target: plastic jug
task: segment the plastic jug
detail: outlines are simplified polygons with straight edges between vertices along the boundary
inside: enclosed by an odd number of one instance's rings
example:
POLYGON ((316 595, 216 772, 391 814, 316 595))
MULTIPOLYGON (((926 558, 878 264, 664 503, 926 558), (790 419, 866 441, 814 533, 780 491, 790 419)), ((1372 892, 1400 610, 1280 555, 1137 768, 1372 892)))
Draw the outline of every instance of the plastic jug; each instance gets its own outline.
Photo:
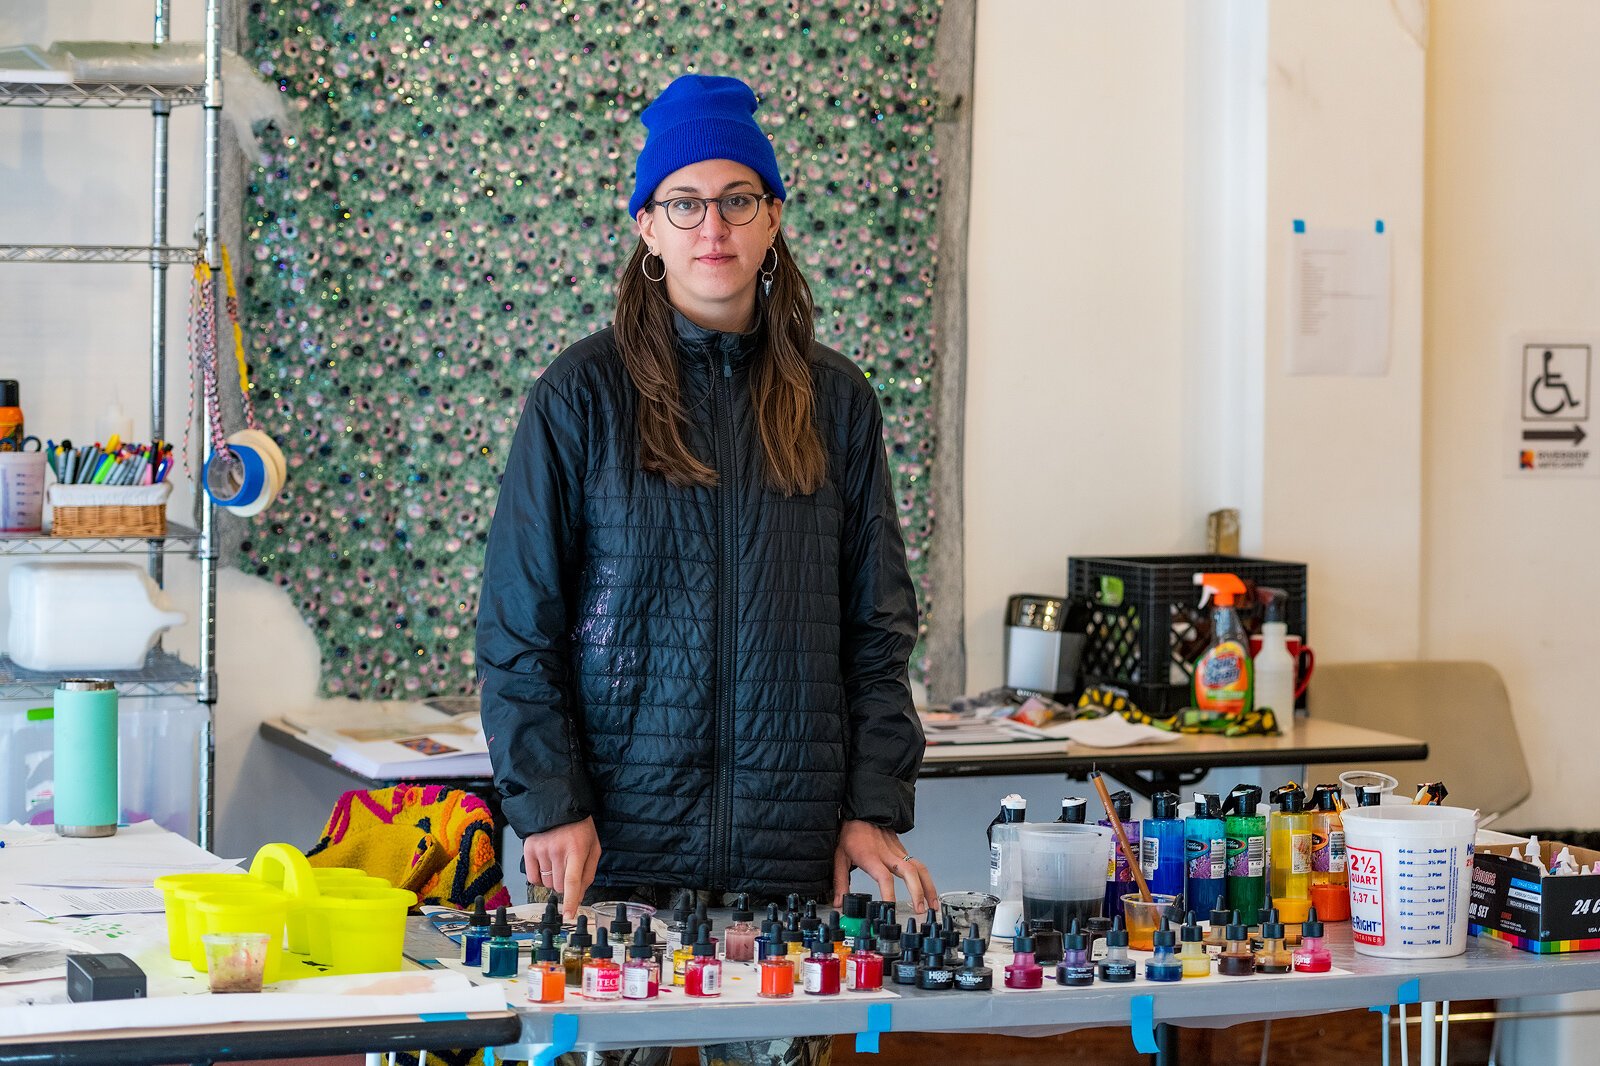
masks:
POLYGON ((1030 823, 1020 827, 1020 868, 1023 915, 1027 922, 1051 919, 1058 930, 1069 929, 1074 918, 1083 923, 1102 914, 1105 894, 1106 870, 1114 842, 1113 830, 1105 827, 1057 823, 1030 823))
POLYGON ((169 598, 140 566, 122 563, 34 561, 15 564, 9 577, 10 619, 7 653, 23 669, 41 671, 133 670, 141 668, 158 634, 185 621, 188 615, 173 608, 169 598))

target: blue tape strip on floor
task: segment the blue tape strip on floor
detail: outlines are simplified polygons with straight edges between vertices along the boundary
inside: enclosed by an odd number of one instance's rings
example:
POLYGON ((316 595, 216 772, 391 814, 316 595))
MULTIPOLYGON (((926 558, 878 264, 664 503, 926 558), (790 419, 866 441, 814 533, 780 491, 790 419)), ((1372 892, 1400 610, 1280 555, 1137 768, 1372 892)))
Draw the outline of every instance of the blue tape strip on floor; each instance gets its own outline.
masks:
POLYGON ((858 1054, 877 1054, 880 1049, 880 1033, 892 1031, 892 1006, 888 1003, 868 1005, 866 1029, 856 1035, 856 1045, 855 1049, 858 1054))
POLYGON ((535 1066, 549 1066, 561 1055, 573 1050, 576 1044, 578 1032, 578 1015, 567 1013, 559 1013, 552 1016, 551 1042, 546 1048, 538 1053, 533 1060, 535 1066))
POLYGON ((1130 1026, 1134 1045, 1137 1051, 1144 1054, 1156 1054, 1158 1049, 1154 1028, 1154 1001, 1152 995, 1139 995, 1132 997, 1130 1026))

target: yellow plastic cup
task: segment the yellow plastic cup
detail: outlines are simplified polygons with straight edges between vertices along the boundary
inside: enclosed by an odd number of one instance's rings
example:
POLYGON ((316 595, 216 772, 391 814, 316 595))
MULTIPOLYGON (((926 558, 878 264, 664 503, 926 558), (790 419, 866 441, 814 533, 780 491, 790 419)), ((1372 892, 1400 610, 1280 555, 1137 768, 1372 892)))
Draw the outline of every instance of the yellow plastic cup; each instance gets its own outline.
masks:
POLYGON ((204 895, 254 895, 275 890, 248 876, 238 877, 225 875, 217 880, 197 881, 177 888, 175 898, 184 913, 184 945, 182 958, 201 968, 197 960, 202 960, 204 953, 201 937, 206 930, 200 914, 194 906, 194 901, 204 895))
POLYGON ((208 934, 231 933, 266 933, 268 940, 263 980, 269 983, 277 979, 284 937, 285 920, 290 904, 289 897, 280 890, 264 886, 257 892, 232 892, 201 894, 190 901, 191 914, 198 917, 199 932, 191 946, 191 963, 197 971, 205 972, 208 966, 203 937, 208 934))
POLYGON ((402 962, 406 913, 418 900, 411 891, 384 887, 351 886, 330 884, 309 908, 309 928, 312 960, 330 967, 333 974, 352 974, 386 972, 400 969, 402 962))
POLYGON ((309 950, 307 924, 310 905, 320 893, 319 880, 303 854, 291 845, 283 843, 270 843, 257 850, 250 867, 250 875, 269 885, 282 889, 290 898, 286 921, 287 951, 305 955, 309 950))
POLYGON ((190 873, 165 875, 155 879, 154 886, 163 896, 169 956, 178 961, 188 962, 190 958, 187 902, 178 895, 178 889, 217 883, 222 879, 238 879, 247 877, 242 871, 238 874, 216 873, 190 873))

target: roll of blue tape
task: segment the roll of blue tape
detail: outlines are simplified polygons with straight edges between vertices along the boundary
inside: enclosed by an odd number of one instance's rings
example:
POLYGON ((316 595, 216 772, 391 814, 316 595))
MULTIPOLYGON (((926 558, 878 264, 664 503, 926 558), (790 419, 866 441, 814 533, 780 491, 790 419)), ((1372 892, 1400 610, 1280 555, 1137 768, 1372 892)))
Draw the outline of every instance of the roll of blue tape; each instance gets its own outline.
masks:
POLYGON ((256 500, 263 492, 268 490, 269 481, 264 460, 257 450, 248 446, 238 444, 229 446, 229 457, 225 459, 219 452, 213 451, 208 458, 202 473, 202 482, 206 492, 217 506, 245 506, 256 500))

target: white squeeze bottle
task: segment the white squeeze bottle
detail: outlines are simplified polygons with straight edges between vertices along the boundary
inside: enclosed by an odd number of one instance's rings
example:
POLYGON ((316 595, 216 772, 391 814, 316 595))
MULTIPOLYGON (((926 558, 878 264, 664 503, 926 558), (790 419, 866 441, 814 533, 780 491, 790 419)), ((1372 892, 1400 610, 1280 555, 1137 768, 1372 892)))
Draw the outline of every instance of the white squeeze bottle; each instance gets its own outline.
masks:
POLYGON ((1254 659, 1255 705, 1257 709, 1270 708, 1283 723, 1293 717, 1296 681, 1296 663, 1287 646, 1287 624, 1283 619, 1287 594, 1281 590, 1262 587, 1257 590, 1265 602, 1265 619, 1262 626, 1262 642, 1260 650, 1254 659))

